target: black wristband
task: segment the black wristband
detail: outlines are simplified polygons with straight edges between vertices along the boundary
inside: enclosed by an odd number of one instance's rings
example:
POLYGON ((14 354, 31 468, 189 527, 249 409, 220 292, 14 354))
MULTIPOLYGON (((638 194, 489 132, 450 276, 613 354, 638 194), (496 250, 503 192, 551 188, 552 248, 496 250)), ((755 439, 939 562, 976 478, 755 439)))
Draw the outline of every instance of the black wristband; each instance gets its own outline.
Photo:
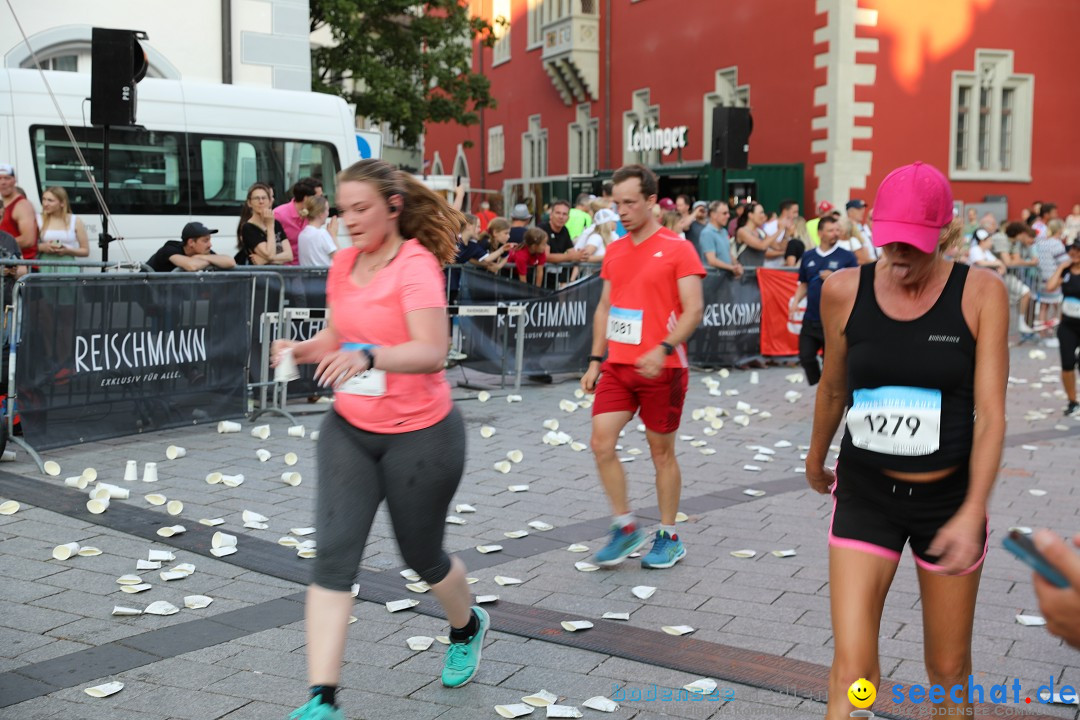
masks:
POLYGON ((366 357, 368 362, 368 370, 375 369, 375 357, 369 348, 362 348, 361 351, 366 357))
POLYGON ((665 342, 661 342, 660 346, 664 348, 665 354, 669 356, 675 352, 675 346, 669 343, 665 342))
POLYGON ((603 363, 603 357, 601 356, 591 355, 587 357, 590 364, 593 362, 603 363))

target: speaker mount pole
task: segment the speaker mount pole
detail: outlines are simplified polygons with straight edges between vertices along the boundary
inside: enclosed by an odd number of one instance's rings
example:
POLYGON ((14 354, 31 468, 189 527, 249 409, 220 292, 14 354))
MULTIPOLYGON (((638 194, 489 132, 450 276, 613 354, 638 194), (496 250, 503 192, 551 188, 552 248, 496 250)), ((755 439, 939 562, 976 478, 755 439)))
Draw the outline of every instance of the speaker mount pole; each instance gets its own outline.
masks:
MULTIPOLYGON (((108 218, 106 211, 109 206, 109 145, 110 125, 103 126, 102 194, 103 204, 102 209, 102 231, 99 235, 99 247, 101 251, 102 262, 107 263, 109 259, 109 244, 113 239, 109 233, 108 218)), ((103 266, 102 273, 107 270, 103 266)))

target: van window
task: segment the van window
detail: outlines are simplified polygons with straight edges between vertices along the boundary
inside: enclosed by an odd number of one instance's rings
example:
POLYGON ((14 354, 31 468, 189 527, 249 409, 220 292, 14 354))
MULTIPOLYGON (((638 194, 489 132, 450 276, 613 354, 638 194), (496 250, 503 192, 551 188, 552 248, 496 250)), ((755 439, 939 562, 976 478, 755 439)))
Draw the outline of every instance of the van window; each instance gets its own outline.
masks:
MULTIPOLYGON (((182 203, 186 205, 183 176, 184 137, 182 133, 131 128, 110 128, 109 176, 110 190, 108 201, 111 212, 119 214, 160 214, 182 203)), ((34 157, 34 166, 39 193, 50 186, 62 186, 69 195, 73 212, 77 214, 95 214, 100 212, 89 181, 62 126, 32 126, 30 130, 34 157)), ((104 179, 102 146, 103 128, 72 127, 73 133, 100 189, 104 179)))
POLYGON ((324 192, 333 203, 336 175, 340 167, 335 147, 328 143, 282 139, 198 134, 191 136, 190 141, 197 150, 194 157, 198 167, 193 168, 194 192, 192 213, 196 215, 239 215, 249 186, 257 181, 268 183, 275 189, 275 204, 281 204, 291 198, 291 186, 300 178, 310 176, 318 178, 324 183, 324 192))

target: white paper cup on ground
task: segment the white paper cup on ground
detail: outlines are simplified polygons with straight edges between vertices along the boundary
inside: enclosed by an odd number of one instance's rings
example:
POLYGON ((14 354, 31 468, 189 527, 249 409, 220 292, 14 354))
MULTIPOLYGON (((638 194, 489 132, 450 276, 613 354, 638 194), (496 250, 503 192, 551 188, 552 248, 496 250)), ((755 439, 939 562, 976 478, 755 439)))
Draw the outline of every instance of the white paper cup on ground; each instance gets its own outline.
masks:
POLYGON ((127 460, 125 468, 125 472, 123 478, 124 481, 134 481, 138 480, 138 465, 136 460, 127 460))
POLYGON ((107 487, 99 486, 90 491, 89 496, 92 499, 111 498, 107 487))
POLYGON ((182 447, 174 445, 169 445, 166 450, 166 455, 167 459, 172 460, 178 459, 186 456, 186 449, 182 447))
POLYGON ((237 543, 237 536, 218 531, 213 534, 212 541, 212 547, 215 548, 236 547, 237 543))
POLYGON ((55 547, 52 552, 52 558, 59 560, 66 560, 76 555, 80 549, 79 543, 75 542, 70 542, 55 547))
POLYGON ((559 421, 556 419, 548 419, 543 422, 543 427, 548 430, 553 431, 557 431, 559 428, 559 421))
POLYGON ((12 500, 0 503, 0 515, 13 515, 21 508, 20 503, 12 500))
POLYGON ((306 433, 305 426, 301 425, 296 425, 288 428, 288 435, 291 437, 297 437, 301 438, 305 437, 306 433))
POLYGON ((237 433, 241 431, 241 424, 233 421, 222 421, 218 423, 217 428, 218 433, 237 433))
POLYGON ((160 506, 166 504, 167 500, 166 496, 161 494, 153 493, 144 496, 145 500, 152 505, 156 506, 160 506))
POLYGON ((124 688, 124 683, 117 681, 112 682, 84 689, 84 692, 88 695, 95 698, 102 698, 110 696, 120 691, 124 688))
POLYGON ((271 433, 271 429, 269 425, 260 425, 252 428, 251 433, 252 436, 262 440, 268 439, 271 433))
POLYGON ((86 505, 88 511, 93 514, 101 514, 108 509, 110 502, 108 496, 103 498, 97 498, 89 500, 86 505))
POLYGON ((84 468, 84 469, 80 475, 80 477, 84 477, 88 482, 94 482, 97 480, 98 474, 96 469, 91 467, 84 468))
POLYGON ((0 457, 0 462, 14 462, 16 459, 16 452, 12 450, 5 450, 0 457))
POLYGON ((65 485, 69 487, 73 487, 81 490, 86 488, 89 481, 82 476, 73 476, 65 479, 65 485))
POLYGON ((51 460, 44 463, 44 471, 49 475, 54 477, 59 475, 61 471, 60 465, 56 462, 51 460))
POLYGON ((228 487, 237 487, 243 483, 245 478, 243 474, 239 474, 235 475, 222 475, 220 482, 228 487))
POLYGON ((278 359, 278 363, 275 368, 274 377, 274 381, 278 383, 285 383, 300 379, 300 377, 297 364, 295 360, 294 353, 292 348, 286 348, 279 353, 278 359))
POLYGON ((308 435, 309 439, 316 441, 318 440, 320 432, 319 430, 314 430, 308 435))
POLYGON ((211 472, 206 476, 205 480, 207 484, 216 484, 221 483, 224 477, 222 473, 218 472, 211 472))
POLYGON ((272 454, 271 452, 265 449, 256 449, 256 455, 260 462, 266 462, 271 458, 272 454))
POLYGON ((142 480, 144 482, 158 482, 157 466, 157 462, 145 462, 142 480))
POLYGON ((173 500, 168 502, 166 506, 167 512, 170 515, 175 516, 180 514, 183 510, 184 506, 182 502, 177 500, 173 500))
POLYGON ((300 485, 303 478, 299 472, 289 471, 282 473, 281 480, 289 485, 294 487, 300 485))
POLYGON ((297 454, 293 452, 285 453, 284 459, 285 465, 292 466, 296 465, 299 459, 297 454))
POLYGON ((130 489, 107 483, 100 483, 96 486, 99 490, 103 488, 108 492, 108 497, 111 499, 129 499, 130 495, 130 489))

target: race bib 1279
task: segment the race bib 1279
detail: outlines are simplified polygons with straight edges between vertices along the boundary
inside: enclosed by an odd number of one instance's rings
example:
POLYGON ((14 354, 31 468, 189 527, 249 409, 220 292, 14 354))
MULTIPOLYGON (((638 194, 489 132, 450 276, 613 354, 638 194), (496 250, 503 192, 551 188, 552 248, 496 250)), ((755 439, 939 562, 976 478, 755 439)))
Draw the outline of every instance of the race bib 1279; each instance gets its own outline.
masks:
POLYGON ((884 386, 871 389, 858 389, 853 392, 853 403, 847 413, 847 427, 854 446, 882 454, 901 456, 923 456, 936 452, 940 445, 941 394, 939 390, 899 386, 884 386))

